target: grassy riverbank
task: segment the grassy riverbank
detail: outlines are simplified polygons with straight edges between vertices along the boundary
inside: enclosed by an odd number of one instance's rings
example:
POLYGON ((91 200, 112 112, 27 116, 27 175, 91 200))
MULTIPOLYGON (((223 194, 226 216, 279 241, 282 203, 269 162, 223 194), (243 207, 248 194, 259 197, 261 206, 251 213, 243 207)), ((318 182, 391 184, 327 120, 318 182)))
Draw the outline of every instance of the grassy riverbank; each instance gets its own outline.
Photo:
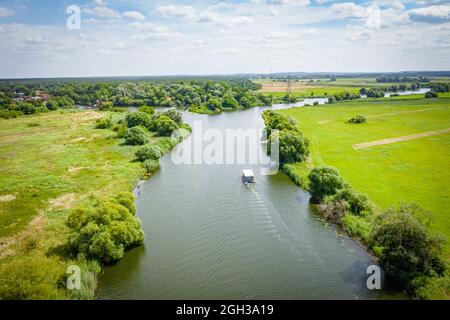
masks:
MULTIPOLYGON (((310 141, 310 158, 308 162, 284 165, 284 171, 291 179, 304 188, 308 188, 309 184, 308 175, 313 167, 327 165, 337 168, 346 182, 350 183, 352 188, 368 196, 375 206, 374 215, 365 216, 345 215, 341 223, 351 236, 358 238, 364 243, 371 245, 370 234, 377 224, 379 214, 389 208, 397 207, 402 204, 411 203, 417 204, 430 213, 430 230, 433 234, 440 235, 447 241, 442 255, 448 267, 450 259, 450 222, 448 214, 450 199, 448 192, 448 182, 450 178, 448 170, 450 135, 450 107, 448 99, 391 99, 356 101, 323 106, 288 109, 281 112, 295 119, 310 141), (350 124, 347 120, 361 114, 366 117, 368 123, 350 124)), ((419 297, 429 299, 449 299, 449 273, 445 276, 432 278, 415 292, 419 297)))
MULTIPOLYGON (((130 192, 144 171, 141 163, 134 161, 135 152, 140 146, 125 146, 115 131, 95 129, 96 120, 111 115, 116 120, 126 115, 92 111, 61 111, 14 119, 0 120, 0 217, 0 298, 42 299, 53 298, 93 298, 96 280, 92 272, 99 270, 96 263, 68 258, 63 251, 69 231, 65 223, 68 215, 73 209, 83 205, 88 207, 94 204, 96 199, 115 195, 121 192, 130 192), (64 279, 67 267, 74 264, 80 266, 82 271, 83 288, 75 293, 66 291, 64 279)), ((151 137, 150 143, 157 145, 162 138, 151 137)))
MULTIPOLYGON (((368 142, 375 142, 383 139, 398 138, 406 136, 447 129, 450 122, 450 99, 406 99, 402 100, 358 101, 315 107, 297 108, 281 111, 297 120, 299 125, 311 142, 311 158, 314 165, 331 165, 337 168, 345 179, 357 190, 369 196, 376 205, 383 209, 403 203, 417 203, 433 214, 432 228, 450 240, 450 220, 448 214, 450 199, 448 192, 448 182, 450 178, 448 168, 450 134, 439 134, 402 141, 394 141, 386 144, 369 146, 365 148, 355 149, 355 145, 368 142), (346 121, 359 114, 367 117, 367 123, 358 125, 350 124, 346 121)), ((309 170, 303 163, 287 166, 304 177, 309 170)), ((450 246, 446 245, 446 257, 450 258, 450 246)))

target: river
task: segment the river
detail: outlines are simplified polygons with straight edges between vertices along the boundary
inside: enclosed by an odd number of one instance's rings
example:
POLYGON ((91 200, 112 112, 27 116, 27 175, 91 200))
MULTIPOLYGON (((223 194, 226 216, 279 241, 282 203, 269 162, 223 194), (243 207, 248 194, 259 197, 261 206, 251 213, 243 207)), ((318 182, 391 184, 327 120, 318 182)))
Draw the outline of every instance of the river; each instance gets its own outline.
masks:
MULTIPOLYGON (((381 299, 394 297, 386 290, 369 290, 366 285, 367 267, 377 263, 359 244, 342 233, 336 226, 327 223, 310 208, 308 194, 281 174, 270 176, 260 175, 256 167, 237 165, 176 165, 168 154, 161 159, 161 168, 150 180, 143 182, 136 204, 146 235, 145 244, 128 252, 120 262, 113 266, 106 267, 100 276, 97 294, 97 299, 381 299), (244 186, 240 178, 243 167, 253 168, 256 175, 256 183, 251 187, 244 186)), ((222 132, 228 129, 261 129, 264 125, 260 115, 265 108, 254 108, 249 110, 212 116, 184 113, 185 122, 201 121, 203 129, 214 128, 222 132)), ((324 103, 325 99, 310 99, 293 105, 275 105, 274 110, 315 102, 324 103)), ((190 143, 190 137, 172 152, 178 152, 183 143, 190 143)))

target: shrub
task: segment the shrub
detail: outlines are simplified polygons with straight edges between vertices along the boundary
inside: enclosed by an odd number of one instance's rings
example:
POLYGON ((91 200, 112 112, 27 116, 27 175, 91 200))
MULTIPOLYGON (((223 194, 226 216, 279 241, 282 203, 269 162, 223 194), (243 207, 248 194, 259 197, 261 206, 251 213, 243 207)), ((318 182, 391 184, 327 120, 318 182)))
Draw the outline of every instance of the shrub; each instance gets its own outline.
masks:
POLYGON ((23 257, 18 257, 9 263, 0 266, 0 300, 28 300, 51 299, 63 299, 63 292, 57 286, 59 278, 65 273, 64 267, 60 264, 56 264, 48 258, 40 256, 27 256, 23 257))
POLYGON ((164 115, 161 115, 155 123, 155 126, 159 136, 170 136, 177 128, 178 130, 178 126, 175 121, 174 121, 170 118, 164 115))
POLYGON ((17 118, 19 116, 23 115, 23 112, 14 110, 0 110, 0 118, 10 119, 13 118, 17 118))
POLYGON ((157 160, 149 159, 144 162, 144 167, 146 171, 147 174, 151 174, 155 172, 159 167, 159 161, 157 160))
POLYGON ((139 108, 139 112, 147 113, 147 114, 151 115, 155 113, 155 109, 153 107, 147 106, 143 106, 139 108))
POLYGON ((341 224, 341 221, 344 215, 348 209, 348 205, 345 201, 341 200, 339 201, 326 201, 320 204, 319 204, 318 208, 321 213, 327 220, 331 220, 332 222, 337 224, 341 224))
POLYGON ((117 137, 120 138, 124 138, 126 134, 128 129, 126 125, 126 124, 121 123, 123 124, 118 124, 114 126, 113 130, 116 132, 117 132, 117 137))
POLYGON ((429 91, 425 93, 425 98, 437 98, 438 96, 439 95, 435 92, 433 91, 429 91))
POLYGON ((113 103, 109 101, 104 101, 100 104, 99 109, 99 110, 104 111, 108 110, 112 110, 113 108, 113 103))
POLYGON ((162 153, 159 147, 155 145, 147 145, 137 150, 135 154, 137 159, 142 162, 149 159, 155 160, 159 159, 162 155, 162 153))
POLYGON ((400 283, 411 290, 414 290, 420 277, 434 275, 443 273, 444 269, 443 263, 439 257, 442 248, 443 240, 430 234, 428 230, 428 223, 423 219, 424 213, 418 206, 412 205, 403 206, 398 210, 391 209, 379 216, 375 222, 373 231, 371 237, 373 244, 381 247, 381 252, 380 259, 385 269, 387 275, 395 279, 400 283))
POLYGON ((360 216, 356 216, 352 214, 347 213, 341 218, 341 222, 345 230, 351 237, 355 237, 361 239, 365 244, 370 240, 371 224, 368 220, 360 216))
POLYGON ((147 128, 149 128, 151 124, 150 115, 144 112, 132 112, 127 114, 125 120, 128 127, 129 128, 140 126, 147 128))
POLYGON ((348 120, 348 123, 352 123, 356 124, 365 123, 367 122, 367 118, 366 117, 361 115, 358 115, 348 120))
POLYGON ((349 210, 353 213, 357 214, 361 214, 364 212, 369 213, 372 209, 371 205, 367 197, 364 195, 348 187, 341 190, 334 196, 334 200, 340 201, 341 200, 346 201, 349 205, 349 210))
POLYGON ((125 143, 128 145, 142 145, 148 142, 148 140, 145 129, 141 127, 134 127, 132 128, 127 130, 127 131, 124 137, 125 139, 125 143))
POLYGON ((96 122, 96 128, 99 129, 107 129, 111 127, 112 125, 112 118, 110 117, 105 117, 101 119, 98 119, 96 122))
POLYGON ((177 125, 181 125, 183 123, 182 114, 181 112, 175 109, 170 109, 164 113, 164 115, 173 120, 177 125))
POLYGON ((343 188, 344 182, 339 173, 335 168, 326 166, 321 166, 313 168, 308 177, 310 181, 310 193, 312 197, 311 200, 314 203, 318 203, 322 202, 325 196, 329 196, 334 195, 343 188))
POLYGON ((69 245, 73 252, 79 256, 96 260, 102 263, 109 263, 114 262, 122 258, 125 251, 131 247, 142 243, 144 236, 140 221, 134 215, 135 209, 132 200, 135 196, 128 194, 120 194, 115 198, 111 198, 99 200, 95 207, 87 209, 81 208, 74 210, 68 217, 67 224, 71 230, 68 241, 69 245))
POLYGON ((282 130, 270 136, 267 150, 269 155, 272 153, 271 146, 273 140, 278 141, 279 149, 279 160, 281 164, 305 161, 309 153, 308 146, 309 148, 309 143, 308 139, 304 137, 302 133, 298 131, 282 130))

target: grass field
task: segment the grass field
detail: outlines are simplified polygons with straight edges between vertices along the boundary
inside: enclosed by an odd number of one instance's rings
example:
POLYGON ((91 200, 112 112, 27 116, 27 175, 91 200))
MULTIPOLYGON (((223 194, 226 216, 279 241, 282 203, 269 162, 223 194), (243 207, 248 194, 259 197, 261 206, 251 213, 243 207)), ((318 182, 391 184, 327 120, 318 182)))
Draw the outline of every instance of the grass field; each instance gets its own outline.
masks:
MULTIPOLYGON (((296 119, 300 127, 311 140, 312 161, 314 165, 326 164, 338 168, 344 178, 357 190, 368 195, 375 204, 382 209, 402 203, 417 203, 432 213, 432 229, 446 237, 450 242, 450 194, 449 190, 450 172, 450 132, 436 135, 364 148, 355 150, 352 145, 417 134, 450 128, 450 99, 383 99, 378 101, 363 100, 316 107, 294 108, 282 112, 296 119), (365 115, 369 121, 365 124, 349 124, 345 122, 356 115, 365 115)), ((308 167, 299 163, 295 168, 301 173, 306 174, 308 167)), ((450 258, 450 245, 446 244, 445 257, 450 258)))
MULTIPOLYGON (((96 119, 104 117, 105 113, 92 111, 76 112, 64 111, 0 121, 0 290, 0 296, 11 291, 7 286, 18 282, 28 294, 25 298, 66 298, 65 292, 57 286, 68 265, 82 263, 64 257, 57 253, 60 246, 66 242, 68 232, 64 222, 70 210, 81 204, 91 204, 94 200, 93 196, 110 196, 122 191, 131 191, 142 171, 140 163, 133 162, 135 147, 122 146, 115 137, 116 133, 110 130, 99 130, 94 128, 96 119), (14 277, 21 279, 19 283, 14 277)), ((93 290, 82 297, 93 297, 93 290)))

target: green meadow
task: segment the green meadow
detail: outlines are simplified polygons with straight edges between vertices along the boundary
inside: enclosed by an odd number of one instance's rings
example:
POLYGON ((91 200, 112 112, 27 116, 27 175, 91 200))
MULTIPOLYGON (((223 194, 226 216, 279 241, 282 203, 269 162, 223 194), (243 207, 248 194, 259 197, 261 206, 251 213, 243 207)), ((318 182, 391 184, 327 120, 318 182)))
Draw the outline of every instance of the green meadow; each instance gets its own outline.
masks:
MULTIPOLYGON (((17 299, 21 297, 7 295, 14 291, 10 288, 20 283, 21 287, 19 291, 25 294, 24 299, 38 299, 93 298, 96 281, 91 272, 86 272, 87 278, 83 280, 83 289, 74 296, 66 291, 61 283, 68 265, 77 264, 84 270, 98 272, 98 267, 94 263, 75 260, 62 252, 68 236, 68 229, 65 224, 68 213, 80 205, 89 205, 95 202, 95 198, 107 196, 124 191, 131 191, 138 178, 143 172, 141 164, 133 161, 136 147, 125 146, 116 137, 116 133, 110 130, 95 129, 97 119, 107 116, 107 113, 92 111, 62 111, 4 120, 0 120, 0 297, 17 299)), ((112 114, 114 118, 125 115, 112 114)))
MULTIPOLYGON (((311 157, 314 165, 326 164, 336 167, 344 178, 357 190, 367 195, 375 205, 382 209, 404 203, 417 203, 431 213, 432 229, 450 239, 450 195, 448 185, 450 178, 449 164, 450 154, 450 133, 429 136, 359 149, 354 149, 352 145, 418 134, 450 128, 450 99, 445 98, 435 99, 421 99, 409 97, 396 99, 363 100, 313 107, 293 108, 282 112, 296 119, 300 127, 311 142, 311 157), (348 120, 357 115, 367 116, 367 124, 348 124, 348 120)), ((298 164, 293 167, 301 174, 306 175, 311 165, 298 164)), ((447 260, 450 256, 450 246, 447 242, 445 253, 447 260)))

